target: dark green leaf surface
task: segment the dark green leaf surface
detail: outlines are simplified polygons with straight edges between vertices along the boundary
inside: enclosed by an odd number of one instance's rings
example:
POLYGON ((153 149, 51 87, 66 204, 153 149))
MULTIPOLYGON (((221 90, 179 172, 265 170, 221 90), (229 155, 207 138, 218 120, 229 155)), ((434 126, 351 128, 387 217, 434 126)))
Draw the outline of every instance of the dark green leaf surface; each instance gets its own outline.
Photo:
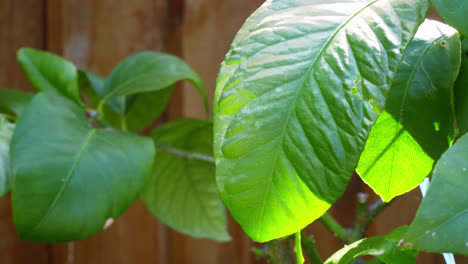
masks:
MULTIPOLYGON (((141 197, 152 214, 163 222, 178 231, 199 238, 207 238, 219 241, 226 241, 231 239, 227 231, 227 223, 225 209, 217 191, 215 179, 215 167, 213 163, 194 159, 185 159, 179 156, 159 151, 156 156, 152 175, 148 184, 141 197)), ((154 130, 150 135, 158 146, 162 148, 167 146, 198 154, 212 155, 212 123, 193 119, 182 119, 162 126, 154 130)))
POLYGON ((457 118, 457 123, 459 130, 459 134, 462 135, 468 132, 468 40, 466 39, 461 43, 463 44, 462 55, 462 62, 459 75, 457 80, 455 84, 455 110, 457 118))
POLYGON ((369 135, 365 149, 361 156, 357 170, 361 177, 384 201, 388 201, 417 187, 432 171, 435 162, 450 145, 453 139, 455 127, 452 89, 458 73, 460 62, 460 35, 452 28, 446 25, 435 21, 427 20, 419 29, 413 41, 410 43, 387 98, 385 110, 378 118, 369 135))
POLYGON ((31 85, 37 90, 67 97, 77 103, 81 104, 78 87, 78 72, 75 66, 70 62, 58 56, 51 53, 30 48, 21 48, 17 54, 17 58, 31 85))
POLYGON ((31 93, 20 91, 18 90, 2 88, 0 86, 0 112, 9 113, 13 114, 18 117, 20 116, 24 108, 30 101, 34 95, 31 93))
POLYGON ((324 264, 345 264, 349 263, 354 259, 361 256, 370 255, 377 257, 384 263, 393 264, 414 264, 418 255, 418 251, 414 250, 407 250, 403 251, 399 250, 398 245, 408 227, 406 225, 394 230, 385 236, 377 237, 372 237, 360 240, 349 245, 333 254, 324 264))
POLYGON ((441 17, 450 25, 456 28, 460 33, 466 37, 468 37, 468 23, 467 19, 468 9, 468 1, 464 0, 431 0, 432 3, 441 17))
POLYGON ((0 198, 7 194, 11 188, 11 178, 10 159, 9 155, 10 143, 14 130, 15 125, 8 122, 6 118, 0 115, 0 198))
POLYGON ((215 157, 217 161, 217 183, 222 198, 235 219, 241 224, 247 234, 256 241, 266 241, 294 233, 322 215, 342 194, 356 167, 370 129, 378 116, 372 109, 383 109, 385 98, 405 49, 427 12, 429 5, 427 1, 378 0, 374 1, 348 0, 323 1, 315 0, 269 0, 252 15, 241 29, 234 41, 218 76, 214 107, 215 117, 215 157))
POLYGON ((468 255, 468 234, 467 230, 468 214, 468 134, 461 138, 445 153, 437 163, 434 170, 432 181, 414 220, 409 229, 405 240, 416 248, 426 251, 433 252, 451 252, 457 254, 461 254, 468 255))
POLYGON ((26 109, 18 122, 11 146, 11 163, 15 176, 12 195, 13 213, 14 221, 20 237, 27 240, 46 242, 58 242, 83 239, 101 231, 107 219, 119 217, 136 199, 142 190, 150 174, 154 156, 154 145, 150 139, 108 129, 106 130, 94 129, 90 127, 87 120, 79 107, 62 97, 45 94, 40 94, 33 99, 26 109))
MULTIPOLYGON (((109 124, 115 128, 122 128, 122 119, 126 121, 128 131, 133 132, 138 132, 152 125, 157 118, 164 112, 168 103, 173 90, 173 86, 164 89, 140 94, 136 96, 125 114, 122 114, 122 117, 111 108, 104 104, 102 109, 104 117, 109 124)), ((81 89, 88 97, 93 107, 97 107, 101 99, 98 94, 102 94, 102 90, 104 86, 105 79, 103 78, 84 71, 80 71, 81 85, 81 89)))
MULTIPOLYGON (((198 75, 184 62, 178 58, 170 55, 153 52, 143 52, 128 58, 123 61, 115 68, 107 79, 100 94, 103 103, 105 102, 111 106, 117 113, 122 114, 126 112, 134 99, 131 95, 147 92, 157 91, 172 88, 175 83, 182 80, 188 80, 199 90, 203 97, 205 104, 206 111, 208 111, 208 106, 206 92, 202 81, 198 75)), ((164 104, 159 101, 155 103, 164 104)))

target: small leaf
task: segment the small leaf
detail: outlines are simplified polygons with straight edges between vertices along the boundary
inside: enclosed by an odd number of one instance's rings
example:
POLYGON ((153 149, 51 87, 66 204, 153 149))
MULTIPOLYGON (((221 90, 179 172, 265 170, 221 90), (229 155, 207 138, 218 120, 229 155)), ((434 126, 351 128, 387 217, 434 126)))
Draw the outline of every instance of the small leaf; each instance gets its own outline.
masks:
POLYGON ((105 80, 105 78, 96 75, 89 72, 83 70, 79 70, 79 90, 86 95, 88 99, 93 107, 97 107, 99 102, 101 99, 98 94, 100 94, 104 86, 105 80))
POLYGON ((82 103, 79 95, 78 84, 78 72, 75 66, 70 62, 61 57, 51 53, 30 48, 21 48, 17 54, 17 58, 31 85, 38 91, 42 91, 66 97, 81 105, 82 103))
POLYGON ((432 4, 435 8, 440 16, 450 25, 456 28, 463 36, 468 37, 468 22, 466 19, 466 15, 468 12, 468 2, 465 0, 431 0, 432 4))
POLYGON ((468 234, 467 230, 468 214, 468 135, 464 135, 450 148, 444 153, 436 165, 433 174, 432 181, 413 222, 410 226, 405 240, 420 250, 432 252, 451 252, 457 254, 461 254, 468 255, 468 234))
MULTIPOLYGON (((165 89, 159 90, 152 92, 145 92, 136 96, 125 114, 121 115, 126 122, 128 131, 133 132, 138 132, 152 125, 157 118, 164 112, 169 101, 173 88, 174 87, 168 87, 165 89)), ((89 99, 93 107, 97 107, 101 99, 98 94, 102 94, 102 90, 104 86, 105 79, 103 78, 84 71, 80 71, 81 91, 85 93, 89 99)), ((122 128, 122 123, 121 116, 118 114, 111 108, 106 105, 103 105, 104 118, 109 124, 115 128, 122 128)))
POLYGON ((7 194, 11 188, 11 181, 12 175, 11 177, 10 161, 9 152, 11 139, 14 131, 15 125, 7 121, 6 118, 0 115, 0 198, 7 194))
POLYGON ((357 165, 369 132, 378 115, 374 111, 383 108, 387 94, 405 49, 425 17, 429 7, 428 0, 401 0, 337 0, 333 1, 295 0, 269 0, 264 3, 246 22, 237 35, 219 73, 214 104, 214 146, 217 165, 217 183, 221 197, 235 219, 252 239, 262 242, 295 233, 322 215, 343 193, 357 165))
MULTIPOLYGON (((152 175, 148 184, 141 197, 153 215, 171 227, 180 232, 198 238, 208 238, 218 241, 229 241, 230 237, 227 231, 227 223, 225 209, 217 191, 215 180, 215 168, 214 163, 196 159, 188 159, 161 151, 159 151, 156 156, 152 175)), ((152 131, 150 135, 155 142, 156 146, 163 148, 168 146, 188 152, 212 156, 212 123, 193 119, 183 119, 166 124, 152 131)))
POLYGON ((369 135, 364 151, 361 156, 357 170, 361 177, 384 201, 388 201, 417 187, 432 171, 435 162, 450 145, 453 140, 455 128, 453 105, 453 85, 457 77, 460 63, 460 35, 452 28, 446 25, 435 21, 427 20, 419 29, 415 37, 407 49, 403 61, 397 73, 387 98, 385 110, 378 118, 369 135))
POLYGON ((15 175, 12 194, 13 216, 20 238, 40 242, 60 242, 83 239, 101 231, 109 218, 116 219, 135 201, 142 190, 151 171, 154 157, 154 146, 151 139, 137 136, 109 129, 93 129, 79 107, 63 97, 43 93, 36 96, 26 108, 17 124, 11 145, 11 164, 15 175))
POLYGON ((324 264, 345 264, 349 263, 354 259, 361 256, 370 255, 375 256, 385 263, 392 264, 414 264, 418 255, 418 251, 414 250, 400 250, 398 246, 406 246, 404 245, 399 245, 408 227, 407 226, 403 226, 396 229, 384 236, 366 238, 353 243, 338 251, 329 258, 324 264))
POLYGON ((460 136, 468 132, 468 40, 464 38, 463 42, 462 62, 459 75, 457 80, 455 84, 455 110, 457 118, 457 123, 459 130, 459 134, 460 136))
POLYGON ((30 101, 34 95, 34 94, 18 90, 2 88, 0 86, 0 112, 15 114, 18 118, 20 116, 24 108, 30 101))
POLYGON ((140 93, 156 91, 172 88, 175 83, 185 79, 191 82, 200 92, 204 101, 206 110, 208 113, 208 103, 205 89, 202 81, 198 75, 184 62, 178 58, 170 55, 153 52, 143 52, 128 58, 123 61, 115 68, 107 79, 102 90, 99 95, 103 98, 101 104, 105 102, 115 111, 120 114, 126 113, 134 98, 130 96, 140 93))

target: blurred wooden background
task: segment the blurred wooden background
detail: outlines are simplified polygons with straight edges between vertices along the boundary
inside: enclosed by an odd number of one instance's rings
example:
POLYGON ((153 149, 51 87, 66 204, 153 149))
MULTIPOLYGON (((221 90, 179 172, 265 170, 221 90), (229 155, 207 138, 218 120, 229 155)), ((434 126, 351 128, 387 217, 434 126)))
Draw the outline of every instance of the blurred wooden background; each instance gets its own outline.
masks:
MULTIPOLYGON (((201 75, 207 86, 211 99, 214 93, 215 81, 219 66, 230 46, 231 41, 245 19, 261 4, 264 0, 0 0, 0 86, 32 91, 16 61, 16 49, 25 46, 51 51, 72 60, 77 66, 105 76, 120 61, 130 55, 143 50, 151 50, 167 52, 181 57, 201 75)), ((234 221, 230 220, 229 229, 234 241, 221 244, 205 240, 196 240, 173 231, 152 217, 141 202, 137 202, 107 230, 84 241, 62 244, 38 244, 18 240, 11 217, 10 198, 0 199, 0 264, 152 264, 156 263, 169 264, 214 264, 261 263, 249 252, 253 244, 234 221)), ((419 191, 415 191, 397 201, 379 217, 369 230, 369 235, 381 235, 400 225, 410 223, 420 201, 419 191)), ((184 116, 204 117, 202 103, 195 89, 184 83, 177 88, 165 117, 172 120, 184 116)), ((356 192, 365 191, 375 198, 371 191, 355 176, 344 197, 333 207, 332 212, 343 225, 350 226, 353 219, 356 192)), ((306 230, 315 235, 322 257, 326 258, 343 245, 318 223, 314 223, 306 230)), ((440 254, 420 254, 418 264, 444 263, 440 254)), ((468 258, 459 258, 459 263, 468 263, 468 258)))

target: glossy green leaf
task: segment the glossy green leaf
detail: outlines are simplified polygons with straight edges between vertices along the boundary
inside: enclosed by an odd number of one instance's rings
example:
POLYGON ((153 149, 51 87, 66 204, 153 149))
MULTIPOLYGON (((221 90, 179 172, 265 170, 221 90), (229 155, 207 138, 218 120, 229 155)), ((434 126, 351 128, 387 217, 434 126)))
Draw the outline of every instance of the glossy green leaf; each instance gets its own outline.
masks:
POLYGON ((25 92, 18 90, 2 88, 0 86, 0 112, 11 114, 13 114, 16 116, 20 116, 24 108, 30 101, 34 95, 31 93, 25 92))
POLYGON ((126 113, 134 98, 130 96, 140 93, 156 91, 172 88, 175 83, 182 80, 188 80, 199 90, 203 97, 207 113, 208 111, 208 105, 206 93, 202 80, 187 64, 178 58, 167 54, 152 52, 143 52, 128 58, 123 61, 115 68, 107 79, 101 92, 99 95, 103 98, 101 104, 105 102, 120 114, 126 113))
POLYGON ((369 135, 365 149, 361 156, 357 170, 361 177, 384 201, 388 201, 417 187, 431 172, 435 162, 450 145, 453 139, 455 128, 453 105, 452 101, 453 95, 452 89, 458 73, 460 62, 460 35, 453 29, 446 25, 435 21, 427 20, 419 29, 414 39, 408 47, 401 65, 398 70, 391 89, 388 95, 384 112, 378 118, 369 135))
POLYGON ((406 238, 406 242, 421 250, 432 252, 451 252, 457 254, 461 254, 468 255, 468 234, 467 230, 468 214, 468 134, 461 138, 443 155, 436 165, 433 174, 432 181, 413 222, 410 226, 406 238))
POLYGON ((349 263, 354 259, 361 256, 370 255, 374 256, 380 259, 382 262, 390 264, 414 264, 418 255, 418 251, 414 250, 399 250, 399 243, 408 227, 407 226, 403 226, 396 229, 384 236, 376 237, 372 237, 360 240, 349 245, 333 254, 324 264, 345 264, 349 263))
MULTIPOLYGON (((103 105, 103 114, 106 121, 115 128, 122 128, 122 119, 125 120, 128 131, 134 132, 138 132, 152 125, 157 118, 164 112, 168 103, 173 90, 173 86, 160 90, 139 94, 136 96, 125 114, 119 115, 111 108, 106 105, 103 105)), ((98 94, 102 94, 102 90, 104 86, 105 79, 103 78, 84 71, 80 71, 81 89, 88 97, 92 106, 97 107, 101 99, 98 94)))
POLYGON ((318 0, 268 0, 249 18, 235 39, 218 76, 214 107, 215 119, 215 157, 217 161, 217 183, 222 198, 233 216, 251 238, 257 241, 265 241, 295 233, 322 215, 342 194, 356 167, 369 131, 377 117, 372 108, 383 109, 385 98, 405 49, 426 15, 430 3, 424 1, 379 0, 375 1, 345 0, 326 1, 318 0))
POLYGON ((154 157, 154 145, 151 139, 137 136, 109 129, 93 129, 79 107, 63 97, 46 94, 41 94, 36 96, 26 108, 17 124, 11 146, 11 164, 15 175, 12 194, 13 216, 20 238, 28 240, 46 242, 58 242, 83 239, 101 231, 109 218, 116 219, 136 200, 143 188, 150 174, 154 157))
POLYGON ((466 39, 461 43, 463 44, 462 55, 462 61, 460 70, 458 78, 455 84, 455 110, 457 118, 457 123, 459 130, 459 134, 462 135, 468 132, 468 40, 466 39))
POLYGON ((460 33, 466 37, 468 37, 468 22, 466 16, 468 13, 468 2, 465 0, 431 0, 432 3, 441 17, 450 25, 456 28, 460 33))
MULTIPOLYGON (((198 238, 207 238, 219 241, 231 240, 227 230, 226 211, 218 194, 215 179, 215 163, 196 159, 185 158, 159 150, 155 158, 155 164, 151 178, 141 197, 153 215, 171 227, 180 232, 198 238)), ((160 149, 173 149, 205 155, 212 156, 212 123, 193 119, 183 119, 163 125, 152 131, 150 135, 160 149)))
POLYGON ((21 48, 17 54, 17 58, 31 85, 37 90, 63 96, 69 98, 77 103, 81 104, 78 87, 78 72, 75 66, 70 62, 54 54, 44 51, 37 50, 30 48, 21 48))
POLYGON ((7 194, 11 188, 11 176, 10 161, 9 152, 11 139, 14 131, 15 125, 7 121, 7 120, 4 116, 0 115, 0 198, 7 194))
POLYGON ((97 107, 99 102, 101 99, 98 94, 100 94, 104 86, 105 80, 105 78, 99 76, 83 70, 79 70, 79 90, 86 95, 92 107, 97 107))

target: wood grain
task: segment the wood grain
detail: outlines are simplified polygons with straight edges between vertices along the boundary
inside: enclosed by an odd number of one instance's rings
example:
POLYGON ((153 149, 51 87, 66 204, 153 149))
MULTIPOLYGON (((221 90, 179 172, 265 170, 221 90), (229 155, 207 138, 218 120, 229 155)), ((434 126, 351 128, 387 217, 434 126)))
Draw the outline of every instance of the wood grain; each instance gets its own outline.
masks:
MULTIPOLYGON (((0 56, 2 63, 0 63, 0 86, 14 88, 24 90, 32 90, 16 60, 16 52, 20 47, 27 46, 38 48, 43 48, 44 42, 44 15, 43 2, 38 0, 2 0, 0 3, 0 56)), ((12 221, 11 202, 9 196, 0 200, 0 263, 5 264, 27 264, 31 263, 46 264, 49 260, 48 245, 30 243, 19 240, 12 221)))

